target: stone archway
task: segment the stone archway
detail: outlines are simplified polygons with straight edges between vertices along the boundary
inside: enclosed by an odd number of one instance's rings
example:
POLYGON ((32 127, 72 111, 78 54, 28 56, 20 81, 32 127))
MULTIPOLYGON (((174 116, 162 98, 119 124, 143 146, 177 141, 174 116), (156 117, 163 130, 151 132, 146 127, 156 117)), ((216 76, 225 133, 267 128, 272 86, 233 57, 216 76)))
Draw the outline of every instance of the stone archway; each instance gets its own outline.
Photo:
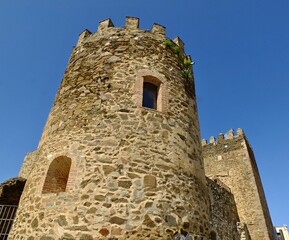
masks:
POLYGON ((26 179, 18 177, 14 178, 9 179, 1 184, 0 185, 0 238, 1 240, 5 240, 7 239, 14 220, 19 202, 25 185, 26 179))

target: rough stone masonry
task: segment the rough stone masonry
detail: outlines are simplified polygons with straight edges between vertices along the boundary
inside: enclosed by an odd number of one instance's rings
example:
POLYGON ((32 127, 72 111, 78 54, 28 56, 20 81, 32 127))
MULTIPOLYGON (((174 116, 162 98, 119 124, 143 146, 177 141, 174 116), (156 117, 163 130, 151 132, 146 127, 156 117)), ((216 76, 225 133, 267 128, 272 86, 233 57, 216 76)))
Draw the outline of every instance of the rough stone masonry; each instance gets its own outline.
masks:
MULTIPOLYGON (((73 48, 72 53, 37 149, 26 156, 19 176, 27 180, 20 201, 15 221, 8 240, 59 240, 82 240, 105 239, 116 240, 129 239, 133 240, 150 239, 180 239, 184 237, 201 240, 216 239, 233 240, 274 240, 268 235, 257 238, 253 233, 253 229, 246 227, 247 219, 240 216, 239 198, 234 198, 235 192, 223 182, 223 178, 206 179, 203 160, 193 74, 190 56, 186 56, 182 40, 178 37, 173 40, 167 38, 164 27, 155 23, 150 30, 139 29, 139 18, 127 17, 125 27, 115 27, 109 18, 100 22, 97 32, 93 33, 85 29, 80 35, 77 45, 73 48), (146 107, 143 102, 148 90, 153 96, 155 107, 146 107), (154 87, 157 91, 151 92, 154 87)), ((260 231, 271 228, 261 221, 263 227, 260 231)), ((210 152, 214 156, 213 147, 205 146, 210 152)), ((261 204, 256 209, 256 213, 265 206, 261 204)), ((219 164, 216 160, 211 164, 219 164)))

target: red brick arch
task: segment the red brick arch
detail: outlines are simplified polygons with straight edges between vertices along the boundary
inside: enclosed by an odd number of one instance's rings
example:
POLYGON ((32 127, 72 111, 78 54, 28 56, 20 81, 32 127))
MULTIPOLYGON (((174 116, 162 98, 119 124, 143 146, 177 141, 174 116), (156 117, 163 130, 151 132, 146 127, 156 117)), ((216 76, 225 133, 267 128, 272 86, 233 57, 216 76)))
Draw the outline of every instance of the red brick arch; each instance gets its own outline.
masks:
POLYGON ((54 193, 65 192, 67 187, 68 180, 72 163, 71 158, 65 156, 62 156, 55 158, 51 163, 47 172, 44 183, 42 191, 42 193, 54 193))

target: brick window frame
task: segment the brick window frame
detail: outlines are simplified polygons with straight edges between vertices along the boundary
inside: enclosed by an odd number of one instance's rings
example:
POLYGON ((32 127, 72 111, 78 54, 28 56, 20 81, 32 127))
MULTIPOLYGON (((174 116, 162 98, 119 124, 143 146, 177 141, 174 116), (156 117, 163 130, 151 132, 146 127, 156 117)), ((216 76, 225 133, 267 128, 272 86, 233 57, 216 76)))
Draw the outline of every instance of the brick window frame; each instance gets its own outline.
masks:
POLYGON ((161 74, 155 71, 146 69, 143 69, 138 71, 136 78, 135 87, 134 86, 135 96, 135 102, 137 106, 143 108, 142 104, 143 102, 143 86, 144 82, 152 83, 158 87, 157 104, 157 105, 156 109, 151 109, 161 112, 166 113, 168 110, 168 99, 167 82, 165 77, 161 74))
POLYGON ((45 177, 44 177, 42 186, 41 191, 42 194, 57 193, 65 192, 71 189, 72 189, 73 184, 75 179, 76 172, 75 171, 75 161, 71 158, 64 155, 59 155, 61 156, 54 157, 52 161, 50 163, 46 171, 45 177))

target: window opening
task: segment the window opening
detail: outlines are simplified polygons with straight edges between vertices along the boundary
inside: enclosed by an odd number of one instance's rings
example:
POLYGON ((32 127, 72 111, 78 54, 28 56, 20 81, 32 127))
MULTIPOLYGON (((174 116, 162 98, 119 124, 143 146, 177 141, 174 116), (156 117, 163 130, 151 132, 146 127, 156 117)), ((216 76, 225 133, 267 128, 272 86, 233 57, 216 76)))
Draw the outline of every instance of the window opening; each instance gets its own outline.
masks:
POLYGON ((211 231, 210 236, 210 238, 208 239, 213 240, 217 240, 217 234, 213 231, 211 231))
POLYGON ((143 85, 143 101, 142 106, 145 107, 155 109, 157 109, 157 105, 158 91, 158 86, 155 85, 149 82, 144 82, 143 85))
POLYGON ((17 209, 17 206, 11 205, 0 205, 0 239, 3 240, 7 240, 8 238, 9 233, 12 227, 15 217, 17 209))

